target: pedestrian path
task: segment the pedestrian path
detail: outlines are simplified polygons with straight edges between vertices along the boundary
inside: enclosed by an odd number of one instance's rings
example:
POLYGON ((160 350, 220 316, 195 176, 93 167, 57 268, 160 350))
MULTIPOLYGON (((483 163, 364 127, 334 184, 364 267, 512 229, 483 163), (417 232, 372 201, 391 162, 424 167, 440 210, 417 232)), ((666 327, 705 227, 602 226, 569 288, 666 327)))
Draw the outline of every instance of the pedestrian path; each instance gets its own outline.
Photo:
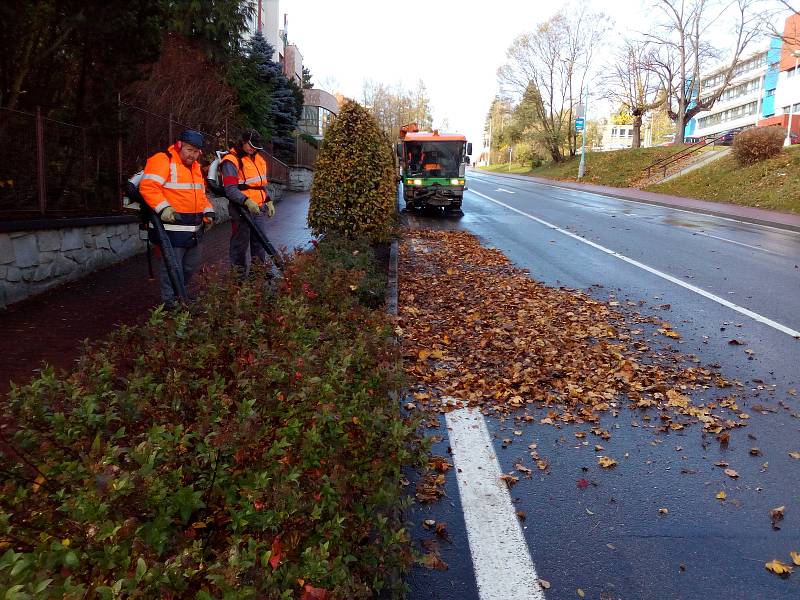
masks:
MULTIPOLYGON (((0 325, 4 334, 0 337, 0 394, 5 394, 10 387, 10 380, 20 383, 27 382, 45 362, 59 369, 68 369, 81 354, 83 340, 100 340, 122 324, 131 325, 143 318, 160 301, 158 279, 149 279, 146 255, 142 254, 77 280, 15 304, 0 313, 0 325)), ((276 248, 306 247, 312 237, 306 225, 309 196, 308 192, 287 195, 278 203, 275 218, 268 222, 268 235, 276 248)), ((229 265, 228 248, 231 223, 223 223, 209 231, 203 243, 203 270, 226 271, 229 265)))

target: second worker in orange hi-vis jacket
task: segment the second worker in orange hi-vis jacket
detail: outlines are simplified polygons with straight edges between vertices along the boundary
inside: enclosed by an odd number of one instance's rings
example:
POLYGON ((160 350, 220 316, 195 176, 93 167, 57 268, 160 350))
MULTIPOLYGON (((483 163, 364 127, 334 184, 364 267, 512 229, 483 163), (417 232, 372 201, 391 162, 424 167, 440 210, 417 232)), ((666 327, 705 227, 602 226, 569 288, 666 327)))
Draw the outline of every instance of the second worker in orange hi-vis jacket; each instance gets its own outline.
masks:
MULTIPOLYGON (((251 221, 266 235, 266 221, 275 215, 274 205, 267 190, 268 180, 268 169, 266 161, 259 151, 264 148, 259 134, 254 128, 243 133, 239 142, 223 158, 220 166, 225 194, 229 201, 238 205, 251 213, 251 221)), ((244 276, 249 272, 250 261, 257 259, 263 263, 267 263, 267 253, 255 236, 251 234, 249 227, 236 210, 230 210, 232 228, 230 244, 230 264, 244 276)))
MULTIPOLYGON (((205 192, 204 178, 198 160, 202 152, 204 141, 202 134, 196 131, 188 130, 182 133, 176 142, 165 151, 161 151, 149 157, 138 189, 145 201, 161 218, 177 259, 182 268, 186 286, 201 262, 200 242, 204 232, 211 227, 216 216, 213 208, 205 192)), ((174 304, 175 296, 162 259, 160 266, 160 283, 162 300, 168 307, 174 304)), ((158 244, 152 225, 149 233, 151 242, 158 244)))

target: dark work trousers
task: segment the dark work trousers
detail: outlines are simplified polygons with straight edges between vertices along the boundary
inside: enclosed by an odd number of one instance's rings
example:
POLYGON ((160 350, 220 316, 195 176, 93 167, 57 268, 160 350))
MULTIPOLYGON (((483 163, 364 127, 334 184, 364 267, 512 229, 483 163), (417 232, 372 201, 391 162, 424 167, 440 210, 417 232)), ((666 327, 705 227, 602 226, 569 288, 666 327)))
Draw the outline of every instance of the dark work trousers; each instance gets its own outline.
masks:
MULTIPOLYGON (((201 261, 201 254, 200 245, 197 244, 191 247, 173 247, 174 254, 179 265, 182 265, 183 275, 186 288, 188 289, 190 280, 193 275, 197 270, 201 261)), ((170 305, 175 303, 176 297, 169 278, 163 256, 159 262, 159 271, 161 298, 165 304, 170 305)))
MULTIPOLYGON (((232 208, 230 211, 232 226, 230 245, 230 257, 231 265, 241 271, 244 277, 248 275, 252 260, 259 260, 263 263, 267 263, 267 253, 256 237, 252 235, 249 227, 245 220, 241 217, 236 209, 232 208)), ((265 203, 258 214, 249 213, 255 225, 266 235, 266 223, 268 218, 265 203)))

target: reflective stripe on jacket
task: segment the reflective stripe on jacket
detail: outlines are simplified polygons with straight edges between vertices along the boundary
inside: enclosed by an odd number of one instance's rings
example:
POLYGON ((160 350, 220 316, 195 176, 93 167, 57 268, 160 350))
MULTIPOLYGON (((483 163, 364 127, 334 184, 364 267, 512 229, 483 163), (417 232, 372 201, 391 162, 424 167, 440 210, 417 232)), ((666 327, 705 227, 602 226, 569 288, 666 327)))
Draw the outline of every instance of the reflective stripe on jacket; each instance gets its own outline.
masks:
MULTIPOLYGON (((173 245, 181 247, 194 246, 202 235, 203 215, 215 212, 206 195, 202 172, 198 162, 194 162, 191 169, 184 166, 174 146, 170 146, 167 150, 156 153, 148 159, 139 188, 140 193, 149 206, 159 214, 168 206, 172 207, 176 214, 176 224, 164 223, 164 227, 173 245)), ((154 231, 151 226, 150 236, 151 242, 158 243, 154 231)))
MULTIPOLYGON (((259 152, 252 156, 246 155, 241 158, 241 166, 235 150, 233 150, 223 157, 222 163, 229 162, 236 167, 239 188, 244 195, 260 206, 269 198, 266 189, 268 182, 267 164, 263 156, 259 152)), ((223 179, 223 185, 228 184, 223 179)))

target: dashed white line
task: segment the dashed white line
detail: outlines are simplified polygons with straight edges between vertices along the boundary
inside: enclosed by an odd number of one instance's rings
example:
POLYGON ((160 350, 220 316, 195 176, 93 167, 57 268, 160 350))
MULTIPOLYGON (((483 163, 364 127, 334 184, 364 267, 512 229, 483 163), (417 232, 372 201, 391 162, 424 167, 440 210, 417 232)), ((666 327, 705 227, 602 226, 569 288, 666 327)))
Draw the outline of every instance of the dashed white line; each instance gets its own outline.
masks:
POLYGON ((469 190, 470 192, 539 223, 572 238, 657 276, 698 294, 777 330, 796 338, 800 338, 800 332, 748 309, 733 303, 698 287, 685 282, 677 278, 582 237, 561 228, 555 225, 474 190, 469 190))
POLYGON ((506 485, 500 478, 502 474, 483 416, 478 410, 461 409, 445 414, 470 549, 480 600, 545 600, 535 569, 506 485))
POLYGON ((758 246, 755 246, 740 242, 723 237, 710 234, 703 232, 694 232, 694 234, 703 236, 723 241, 763 252, 780 256, 785 256, 781 254, 758 246))

